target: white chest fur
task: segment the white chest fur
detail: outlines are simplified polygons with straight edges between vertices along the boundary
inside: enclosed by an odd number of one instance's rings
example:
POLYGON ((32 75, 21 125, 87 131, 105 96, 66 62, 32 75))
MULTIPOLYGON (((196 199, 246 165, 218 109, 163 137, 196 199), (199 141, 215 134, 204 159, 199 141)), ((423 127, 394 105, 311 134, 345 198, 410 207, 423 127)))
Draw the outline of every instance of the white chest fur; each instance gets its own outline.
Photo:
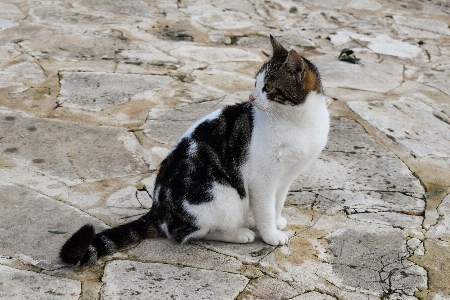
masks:
POLYGON ((273 178, 286 176, 291 177, 295 177, 311 163, 319 154, 326 144, 329 127, 329 114, 327 110, 324 96, 313 92, 308 95, 308 96, 303 104, 299 106, 286 106, 275 103, 273 107, 266 110, 262 110, 255 108, 254 116, 255 116, 249 159, 249 166, 252 174, 249 176, 255 175, 259 178, 264 170, 278 171, 279 174, 266 174, 273 178))

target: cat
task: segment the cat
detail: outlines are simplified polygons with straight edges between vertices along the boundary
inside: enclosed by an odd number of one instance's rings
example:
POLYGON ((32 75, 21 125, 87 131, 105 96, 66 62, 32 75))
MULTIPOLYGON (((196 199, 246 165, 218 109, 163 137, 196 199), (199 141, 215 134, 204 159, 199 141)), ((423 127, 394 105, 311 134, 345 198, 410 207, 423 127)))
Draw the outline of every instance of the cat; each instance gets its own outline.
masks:
POLYGON ((288 243, 288 236, 282 231, 287 222, 281 213, 289 187, 296 177, 309 166, 326 145, 329 128, 329 116, 318 70, 315 65, 294 50, 287 50, 270 34, 273 54, 257 73, 255 87, 249 96, 249 101, 225 107, 215 111, 199 120, 181 137, 162 162, 156 178, 151 210, 139 219, 96 234, 92 225, 84 225, 67 240, 60 250, 60 258, 66 263, 74 265, 84 265, 95 262, 99 258, 125 248, 147 238, 162 236, 181 243, 199 239, 238 243, 252 243, 255 238, 255 226, 264 242, 271 245, 282 245, 288 243))

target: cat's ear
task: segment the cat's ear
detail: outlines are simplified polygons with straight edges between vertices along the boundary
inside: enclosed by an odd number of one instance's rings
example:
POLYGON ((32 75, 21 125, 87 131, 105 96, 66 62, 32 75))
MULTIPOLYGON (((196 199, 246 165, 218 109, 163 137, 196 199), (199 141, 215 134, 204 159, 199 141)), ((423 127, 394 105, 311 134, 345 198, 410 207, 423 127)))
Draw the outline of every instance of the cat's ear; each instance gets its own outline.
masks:
POLYGON ((300 55, 299 56, 295 50, 290 50, 287 58, 283 65, 291 74, 296 74, 300 75, 300 78, 303 79, 305 73, 306 65, 306 64, 300 55))
POLYGON ((287 55, 288 51, 271 35, 270 34, 270 39, 273 51, 272 57, 285 56, 287 55))

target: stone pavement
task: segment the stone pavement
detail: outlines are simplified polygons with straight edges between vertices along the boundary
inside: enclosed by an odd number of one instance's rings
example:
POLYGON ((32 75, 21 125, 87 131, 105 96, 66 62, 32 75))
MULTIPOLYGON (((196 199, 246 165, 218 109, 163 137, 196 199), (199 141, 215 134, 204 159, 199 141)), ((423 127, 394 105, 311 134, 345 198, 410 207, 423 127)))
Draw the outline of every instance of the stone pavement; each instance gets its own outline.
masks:
POLYGON ((1 0, 0 5, 0 299, 324 299, 450 299, 450 2, 446 0, 332 0, 298 1, 276 0, 160 0, 123 1, 91 0, 1 0), (150 209, 152 200, 149 196, 158 165, 179 136, 198 118, 222 106, 246 100, 253 86, 255 72, 270 53, 269 33, 310 59, 320 68, 332 117, 329 143, 308 174, 299 177, 288 196, 284 212, 288 220, 289 246, 270 247, 258 239, 248 246, 201 241, 180 246, 164 239, 152 239, 100 261, 96 265, 75 269, 62 265, 57 256, 60 245, 83 224, 89 222, 100 229, 129 221, 150 209), (345 48, 353 49, 361 64, 338 61, 338 54, 345 48))

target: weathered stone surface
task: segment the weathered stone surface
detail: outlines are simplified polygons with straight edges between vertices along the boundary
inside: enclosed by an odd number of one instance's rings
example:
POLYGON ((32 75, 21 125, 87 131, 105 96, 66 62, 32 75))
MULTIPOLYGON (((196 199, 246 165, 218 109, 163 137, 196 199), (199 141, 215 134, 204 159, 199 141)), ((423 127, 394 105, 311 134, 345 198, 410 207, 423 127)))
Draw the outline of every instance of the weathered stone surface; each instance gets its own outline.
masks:
POLYGON ((450 151, 449 145, 450 137, 450 125, 439 118, 438 112, 428 105, 411 98, 402 98, 392 102, 374 101, 370 102, 356 101, 348 103, 350 108, 366 120, 372 125, 383 132, 393 140, 405 147, 416 156, 421 157, 425 157, 429 155, 437 157, 450 157, 450 151))
MULTIPOLYGON (((434 87, 447 94, 448 95, 450 95, 450 88, 447 81, 446 80, 449 76, 450 73, 449 68, 449 64, 438 67, 434 71, 429 71, 419 76, 418 81, 423 83, 426 85, 434 87)), ((449 123, 448 120, 447 123, 449 123)))
POLYGON ((210 62, 232 62, 234 61, 245 62, 249 61, 262 62, 262 59, 257 55, 249 51, 244 50, 236 48, 224 48, 206 47, 194 45, 184 45, 177 48, 169 52, 171 55, 185 59, 194 59, 199 61, 210 62))
POLYGON ((2 208, 0 211, 1 227, 0 232, 0 254, 15 257, 24 263, 49 270, 62 266, 58 256, 58 251, 66 239, 83 225, 87 223, 91 223, 99 230, 107 228, 105 224, 81 211, 44 195, 35 192, 9 183, 0 182, 0 203, 2 203, 2 208))
POLYGON ((86 72, 63 72, 62 74, 60 95, 57 100, 62 106, 71 108, 98 111, 107 107, 124 103, 129 101, 144 100, 149 100, 159 89, 163 88, 174 80, 170 77, 165 76, 129 74, 86 72))
POLYGON ((396 26, 394 28, 402 29, 406 27, 406 29, 413 29, 414 31, 409 30, 401 33, 405 33, 411 37, 416 38, 438 38, 444 36, 450 36, 450 30, 445 22, 437 20, 421 18, 415 18, 403 16, 395 15, 393 18, 396 26))
POLYGON ((436 300, 448 298, 450 273, 448 207, 450 144, 448 135, 450 122, 449 85, 449 8, 445 1, 327 0, 282 0, 260 1, 249 0, 117 1, 102 0, 64 1, 32 1, 2 0, 0 4, 0 195, 0 287, 0 298, 109 299, 163 299, 167 297, 198 299, 340 299, 353 300, 406 299, 436 300), (282 213, 288 221, 285 231, 290 238, 288 246, 269 247, 257 236, 255 243, 240 245, 200 240, 180 246, 164 239, 151 239, 101 260, 96 264, 78 269, 60 265, 56 253, 66 238, 86 222, 94 223, 98 230, 132 221, 150 210, 155 177, 160 163, 178 138, 199 118, 225 105, 246 101, 254 85, 254 75, 272 51, 268 35, 274 35, 287 49, 293 48, 319 67, 333 120, 327 149, 294 184, 282 213), (353 49, 361 65, 338 61, 338 55, 345 48, 353 49), (442 189, 442 194, 424 199, 422 185, 429 191, 442 189), (4 277, 3 266, 9 266, 16 277, 4 277))
POLYGON ((18 24, 6 19, 0 19, 0 29, 5 29, 13 27, 18 25, 18 24))
POLYGON ((259 23, 259 22, 250 19, 248 15, 244 12, 240 12, 221 9, 211 5, 192 5, 180 10, 190 16, 192 20, 210 28, 221 30, 229 30, 244 29, 253 27, 259 23))
POLYGON ((143 263, 128 261, 114 261, 107 264, 102 280, 105 284, 102 290, 101 299, 174 299, 191 299, 192 295, 199 299, 233 299, 242 291, 247 284, 248 279, 240 275, 208 270, 196 269, 188 267, 177 267, 165 264, 155 263, 143 263))
POLYGON ((337 230, 326 237, 330 244, 331 263, 333 267, 333 272, 343 279, 342 284, 346 286, 351 286, 378 294, 380 296, 387 294, 392 295, 407 295, 411 296, 420 288, 426 287, 427 277, 425 270, 407 260, 408 254, 406 250, 405 235, 398 229, 384 229, 382 233, 372 228, 367 228, 361 227, 357 229, 351 229, 337 230), (350 250, 347 245, 352 245, 350 250))
POLYGON ((335 55, 326 55, 315 57, 311 59, 320 69, 324 86, 332 88, 341 87, 383 93, 399 86, 403 79, 403 66, 395 62, 389 62, 385 61, 381 63, 377 63, 365 60, 363 65, 359 64, 353 64, 339 61, 337 57, 339 53, 335 55))
POLYGON ((196 76, 197 80, 206 85, 214 87, 223 91, 230 94, 240 91, 244 91, 248 92, 250 90, 254 87, 255 82, 254 78, 253 78, 236 73, 220 71, 194 71, 191 75, 196 76))
POLYGON ((37 64, 32 62, 27 61, 23 61, 12 65, 0 71, 0 77, 2 84, 0 87, 15 86, 20 85, 33 86, 37 86, 41 84, 45 80, 46 76, 44 72, 41 67, 37 64))
POLYGON ((368 10, 373 11, 382 8, 382 4, 374 0, 365 0, 361 1, 355 0, 351 0, 346 6, 354 9, 361 10, 368 10))
POLYGON ((54 277, 24 270, 19 270, 0 265, 0 299, 47 299, 51 300, 64 299, 79 299, 81 292, 81 283, 77 281, 68 279, 54 277))
POLYGON ((294 300, 335 300, 336 298, 326 294, 322 294, 317 292, 312 291, 314 292, 309 292, 298 296, 291 299, 294 300))
POLYGON ((174 108, 153 108, 149 110, 149 115, 145 124, 141 128, 145 135, 163 144, 174 145, 179 138, 186 132, 189 127, 202 117, 228 104, 221 101, 208 101, 206 102, 193 104, 193 105, 174 108))
POLYGON ((226 243, 211 241, 197 241, 196 244, 219 253, 230 256, 235 257, 241 261, 245 263, 255 263, 257 262, 266 255, 274 250, 274 247, 270 246, 263 242, 260 238, 256 238, 255 242, 248 244, 240 244, 226 243))
MULTIPOLYGON (((44 174, 44 175, 70 185, 101 180, 113 177, 143 173, 147 172, 147 167, 142 158, 142 149, 134 135, 121 128, 87 126, 69 122, 41 119, 23 113, 0 110, 0 123, 3 130, 1 148, 2 154, 12 159, 17 167, 26 173, 44 174)), ((9 172, 8 170, 0 169, 0 171, 9 172)))
POLYGON ((3 17, 10 17, 8 18, 15 17, 23 17, 23 15, 21 11, 16 5, 5 3, 0 3, 0 16, 3 17))
POLYGON ((186 244, 180 245, 170 240, 163 238, 146 240, 134 248, 128 251, 128 254, 131 258, 146 262, 152 262, 156 261, 176 265, 180 265, 206 269, 237 273, 243 268, 242 262, 232 257, 208 250, 198 245, 192 244, 186 244))
POLYGON ((450 194, 444 198, 441 204, 439 205, 438 210, 439 218, 437 224, 433 226, 427 231, 426 236, 428 238, 435 238, 440 240, 449 247, 450 245, 450 194))
POLYGON ((358 209, 355 209, 354 213, 349 215, 350 218, 354 218, 363 221, 380 224, 390 225, 396 228, 420 228, 423 221, 423 217, 393 212, 364 213, 357 213, 358 209))
POLYGON ((367 47, 376 53, 401 57, 404 58, 412 58, 417 56, 422 50, 418 46, 397 40, 393 40, 392 38, 387 35, 382 34, 376 35, 373 37, 352 32, 346 31, 340 31, 335 35, 330 35, 331 42, 336 45, 343 45, 348 44, 352 40, 357 40, 368 43, 367 47))
POLYGON ((421 198, 424 191, 418 180, 414 177, 406 166, 397 157, 381 148, 374 140, 366 135, 362 127, 355 122, 344 118, 332 121, 328 144, 319 159, 315 161, 306 174, 300 176, 293 184, 288 199, 288 203, 295 203, 305 208, 311 207, 320 210, 330 208, 332 201, 338 198, 331 208, 334 211, 344 210, 348 213, 377 212, 381 211, 388 212, 401 212, 410 214, 419 215, 423 212, 425 204, 421 198))
POLYGON ((296 290, 291 287, 288 283, 278 280, 272 278, 267 276, 264 276, 251 281, 237 299, 241 300, 248 299, 274 300, 279 299, 289 299, 294 296, 298 294, 296 290))

